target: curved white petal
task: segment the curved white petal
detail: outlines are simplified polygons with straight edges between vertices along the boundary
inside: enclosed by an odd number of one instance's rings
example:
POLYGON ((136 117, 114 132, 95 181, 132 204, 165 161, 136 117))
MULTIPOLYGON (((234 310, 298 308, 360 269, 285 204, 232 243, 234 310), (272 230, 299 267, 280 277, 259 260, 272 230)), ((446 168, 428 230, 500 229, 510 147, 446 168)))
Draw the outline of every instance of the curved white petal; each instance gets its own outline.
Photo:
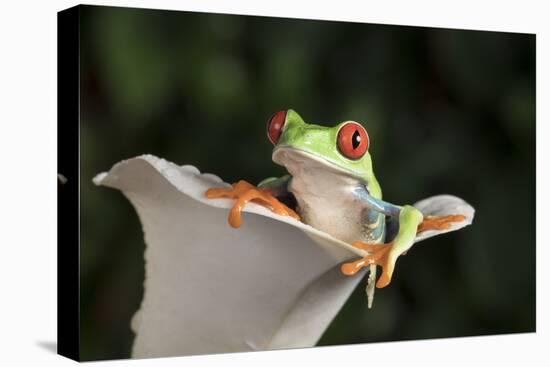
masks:
MULTIPOLYGON (((342 261, 361 256, 364 252, 294 219, 277 215, 259 205, 251 204, 246 207, 241 228, 233 229, 227 223, 228 209, 233 205, 230 199, 207 199, 203 194, 208 188, 228 185, 215 175, 201 174, 194 166, 178 166, 149 154, 117 163, 109 172, 97 175, 94 179, 95 184, 119 189, 126 195, 136 209, 142 223, 146 244, 145 259, 146 265, 143 301, 131 324, 136 334, 133 350, 133 357, 150 357, 229 352, 313 346, 322 334, 363 276, 364 270, 359 276, 347 277, 340 273, 339 265, 342 261)), ((424 200, 416 204, 425 214, 450 214, 466 214, 469 219, 460 226, 471 223, 474 210, 460 199, 448 196, 440 196, 424 200)), ((428 231, 419 236, 418 241, 441 232, 436 231, 428 231)), ((460 228, 456 226, 443 232, 460 228)))
POLYGON ((472 223, 475 211, 473 207, 460 198, 450 195, 439 195, 424 199, 414 204, 414 206, 422 212, 424 216, 431 215, 435 216, 456 215, 464 215, 465 219, 460 222, 454 222, 450 223, 450 228, 442 230, 428 230, 417 235, 415 242, 418 242, 431 237, 441 234, 457 230, 469 225, 472 223))

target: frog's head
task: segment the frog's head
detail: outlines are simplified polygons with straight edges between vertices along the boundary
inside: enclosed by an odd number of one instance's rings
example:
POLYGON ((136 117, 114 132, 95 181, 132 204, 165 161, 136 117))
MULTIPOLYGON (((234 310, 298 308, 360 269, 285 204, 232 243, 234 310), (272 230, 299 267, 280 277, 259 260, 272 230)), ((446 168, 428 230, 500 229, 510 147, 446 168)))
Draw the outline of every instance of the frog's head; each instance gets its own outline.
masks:
POLYGON ((315 168, 368 181, 372 175, 372 161, 368 151, 369 137, 364 127, 357 122, 345 121, 333 127, 327 127, 306 123, 294 110, 290 110, 276 112, 269 120, 267 124, 267 133, 270 140, 275 146, 273 152, 273 162, 285 166, 294 177, 298 173, 293 171, 301 170, 305 167, 315 168))

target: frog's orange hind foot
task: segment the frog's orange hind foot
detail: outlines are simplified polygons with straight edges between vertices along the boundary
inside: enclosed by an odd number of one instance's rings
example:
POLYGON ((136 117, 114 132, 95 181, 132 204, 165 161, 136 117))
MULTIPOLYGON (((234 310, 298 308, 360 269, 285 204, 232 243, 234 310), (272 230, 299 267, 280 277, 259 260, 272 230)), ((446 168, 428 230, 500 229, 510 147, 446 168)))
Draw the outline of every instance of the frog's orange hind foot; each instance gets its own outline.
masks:
POLYGON ((231 210, 228 219, 229 224, 233 227, 236 228, 240 227, 242 221, 241 218, 241 212, 245 205, 251 201, 266 207, 277 214, 282 215, 290 216, 298 220, 300 219, 297 213, 283 204, 271 194, 270 190, 266 189, 260 189, 243 180, 233 184, 231 188, 213 188, 206 191, 205 196, 212 199, 217 198, 226 198, 237 199, 231 210))
POLYGON ((446 216, 428 216, 424 218, 423 222, 419 225, 417 229, 417 234, 428 230, 442 230, 450 228, 451 223, 456 222, 460 222, 465 220, 465 216, 461 215, 448 215, 446 216))
POLYGON ((386 286, 390 283, 393 270, 393 263, 389 261, 388 255, 393 245, 393 241, 386 244, 373 244, 356 241, 351 245, 357 248, 368 251, 369 255, 355 261, 347 263, 341 264, 341 272, 345 275, 351 276, 355 274, 362 268, 374 264, 382 267, 382 274, 376 283, 376 287, 381 288, 386 286))

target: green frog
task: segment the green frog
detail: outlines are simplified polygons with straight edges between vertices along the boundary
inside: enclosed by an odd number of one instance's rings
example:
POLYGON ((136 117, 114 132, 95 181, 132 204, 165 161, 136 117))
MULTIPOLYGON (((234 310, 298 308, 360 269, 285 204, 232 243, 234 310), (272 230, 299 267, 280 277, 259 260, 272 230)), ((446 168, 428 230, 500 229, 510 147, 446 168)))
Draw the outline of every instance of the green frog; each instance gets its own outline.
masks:
POLYGON ((398 257, 410 249, 417 234, 422 231, 448 229, 451 223, 464 220, 463 215, 451 215, 425 218, 420 211, 411 205, 396 205, 383 200, 381 187, 374 174, 372 160, 369 150, 370 141, 367 131, 360 123, 353 121, 344 121, 332 127, 328 127, 306 123, 293 109, 276 112, 267 122, 267 136, 274 146, 272 157, 274 162, 285 167, 289 174, 282 177, 265 179, 256 186, 242 180, 227 188, 214 188, 207 191, 206 196, 210 198, 232 198, 236 200, 229 216, 229 224, 235 228, 241 225, 241 210, 250 201, 263 205, 278 214, 292 217, 369 253, 362 258, 341 265, 342 273, 349 276, 356 274, 362 267, 370 266, 371 274, 376 274, 376 266, 382 266, 382 273, 375 285, 379 289, 390 284, 398 257), (284 204, 278 199, 290 194, 296 199, 296 211, 284 204))

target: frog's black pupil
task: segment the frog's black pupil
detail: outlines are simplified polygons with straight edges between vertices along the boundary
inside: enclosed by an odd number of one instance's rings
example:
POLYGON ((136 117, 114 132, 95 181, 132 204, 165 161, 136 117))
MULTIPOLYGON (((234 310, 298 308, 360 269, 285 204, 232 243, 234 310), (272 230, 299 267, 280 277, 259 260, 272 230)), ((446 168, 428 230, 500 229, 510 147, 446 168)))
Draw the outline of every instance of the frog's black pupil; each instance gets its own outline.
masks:
POLYGON ((359 130, 355 130, 355 131, 352 136, 352 145, 353 149, 357 149, 360 144, 361 140, 361 137, 359 132, 357 131, 359 130))

